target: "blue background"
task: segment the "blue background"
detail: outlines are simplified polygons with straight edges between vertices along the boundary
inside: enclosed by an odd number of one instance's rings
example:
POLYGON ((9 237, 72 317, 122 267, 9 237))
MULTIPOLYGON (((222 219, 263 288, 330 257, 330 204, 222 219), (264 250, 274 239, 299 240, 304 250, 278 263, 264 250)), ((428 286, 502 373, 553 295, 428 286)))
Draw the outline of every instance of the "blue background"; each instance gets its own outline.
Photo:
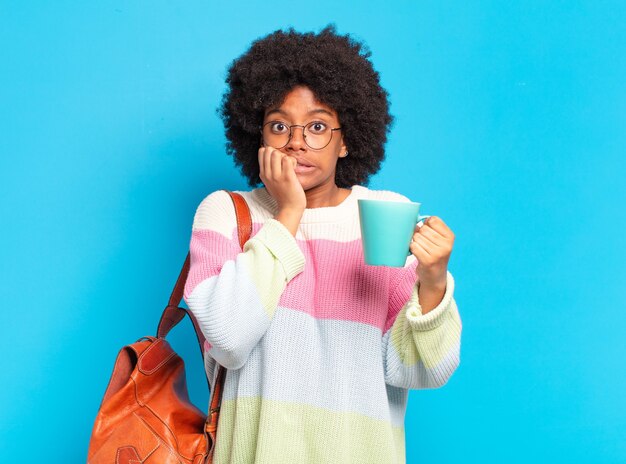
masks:
MULTIPOLYGON (((368 44, 397 119, 387 147, 387 161, 369 187, 392 189, 423 203, 422 213, 440 215, 457 236, 450 264, 464 327, 461 365, 444 389, 411 392, 406 426, 408 463, 626 462, 626 311, 624 258, 626 145, 626 3, 619 1, 396 1, 384 7, 378 2, 170 2, 153 0, 128 2, 0 2, 0 235, 2 386, 0 400, 0 455, 6 463, 24 456, 45 456, 47 462, 84 462, 91 428, 118 349, 153 331, 187 252, 195 208, 206 195, 219 188, 248 189, 224 149, 223 127, 215 111, 223 91, 226 66, 257 38, 289 24, 301 31, 318 30, 330 22, 368 44)), ((173 332, 171 342, 187 361, 190 393, 198 406, 206 407, 206 384, 190 324, 186 322, 173 332)))

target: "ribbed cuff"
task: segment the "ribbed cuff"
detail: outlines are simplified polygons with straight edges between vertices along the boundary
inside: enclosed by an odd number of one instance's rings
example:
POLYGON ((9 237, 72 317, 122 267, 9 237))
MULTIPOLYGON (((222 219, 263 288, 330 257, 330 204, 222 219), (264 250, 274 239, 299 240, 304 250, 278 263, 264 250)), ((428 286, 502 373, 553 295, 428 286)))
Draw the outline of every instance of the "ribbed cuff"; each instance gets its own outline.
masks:
MULTIPOLYGON (((283 266, 288 282, 304 270, 305 258, 294 237, 284 225, 279 221, 272 218, 265 221, 264 225, 253 238, 264 244, 283 266)), ((246 251, 246 245, 243 250, 246 251)))
POLYGON ((444 322, 446 313, 450 307, 454 290, 454 280, 450 272, 447 270, 447 280, 445 293, 440 304, 423 316, 422 309, 419 303, 418 290, 418 281, 413 288, 412 303, 406 312, 406 317, 413 329, 420 331, 427 331, 438 327, 444 322))

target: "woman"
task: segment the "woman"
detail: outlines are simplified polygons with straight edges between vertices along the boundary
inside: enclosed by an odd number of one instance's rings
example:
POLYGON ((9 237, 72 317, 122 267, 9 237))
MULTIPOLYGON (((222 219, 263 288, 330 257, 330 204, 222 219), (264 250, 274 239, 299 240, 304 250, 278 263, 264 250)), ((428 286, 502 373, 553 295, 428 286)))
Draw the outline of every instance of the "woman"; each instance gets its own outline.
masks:
POLYGON ((362 44, 337 34, 332 24, 318 34, 279 30, 258 40, 230 66, 221 111, 228 140, 228 150, 252 186, 264 185, 242 193, 251 208, 254 231, 242 251, 238 244, 234 206, 225 191, 214 191, 201 202, 195 215, 190 246, 191 266, 183 297, 206 337, 205 366, 211 379, 217 362, 227 368, 214 458, 216 463, 400 463, 405 461, 404 417, 409 389, 435 388, 445 384, 459 364, 461 323, 453 296, 454 282, 447 266, 455 236, 440 218, 433 216, 415 230, 405 268, 370 266, 363 263, 357 205, 357 198, 409 201, 405 196, 387 190, 370 190, 364 184, 380 167, 391 120, 387 96, 362 44))

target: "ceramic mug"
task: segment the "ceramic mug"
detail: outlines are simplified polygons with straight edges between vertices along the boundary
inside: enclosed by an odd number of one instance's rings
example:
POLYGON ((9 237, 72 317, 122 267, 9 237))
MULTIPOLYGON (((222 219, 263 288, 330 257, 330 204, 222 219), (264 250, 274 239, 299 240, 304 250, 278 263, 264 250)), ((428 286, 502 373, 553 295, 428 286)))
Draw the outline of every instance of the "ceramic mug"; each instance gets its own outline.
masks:
POLYGON ((419 214, 421 203, 396 201, 359 199, 358 204, 362 243, 365 263, 369 265, 400 267, 404 267, 407 257, 411 255, 409 246, 417 224, 431 216, 419 214))

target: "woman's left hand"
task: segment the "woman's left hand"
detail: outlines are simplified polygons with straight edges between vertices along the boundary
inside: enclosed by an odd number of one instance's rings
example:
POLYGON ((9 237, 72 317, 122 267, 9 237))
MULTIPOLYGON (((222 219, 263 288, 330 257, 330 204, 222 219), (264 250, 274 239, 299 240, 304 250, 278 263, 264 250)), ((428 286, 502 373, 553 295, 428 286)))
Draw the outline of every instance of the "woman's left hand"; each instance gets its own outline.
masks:
POLYGON ((436 288, 445 288, 446 284, 448 263, 452 250, 455 237, 454 234, 440 218, 435 216, 431 216, 425 220, 421 227, 416 225, 415 230, 410 246, 410 251, 418 259, 417 273, 420 282, 420 286, 426 286, 436 288))

